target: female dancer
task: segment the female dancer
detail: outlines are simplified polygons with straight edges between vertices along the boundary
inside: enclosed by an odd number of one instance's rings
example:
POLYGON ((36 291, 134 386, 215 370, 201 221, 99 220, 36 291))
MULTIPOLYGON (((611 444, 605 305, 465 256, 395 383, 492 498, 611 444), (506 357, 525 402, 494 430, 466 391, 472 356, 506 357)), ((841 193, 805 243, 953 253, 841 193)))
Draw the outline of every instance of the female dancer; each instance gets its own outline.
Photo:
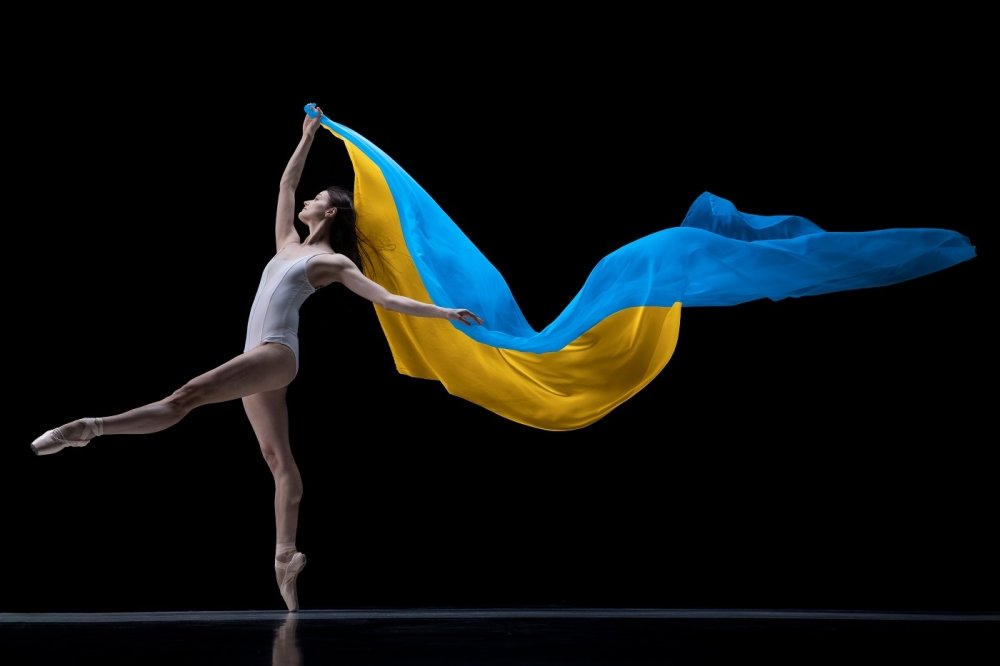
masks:
POLYGON ((276 538, 275 573, 281 594, 289 610, 298 610, 296 579, 307 559, 295 547, 299 504, 303 491, 301 477, 290 448, 286 391, 298 370, 298 321, 300 305, 317 289, 338 281, 355 293, 384 308, 405 314, 481 324, 483 320, 469 310, 444 308, 391 293, 364 275, 365 241, 356 228, 356 214, 351 193, 340 187, 330 187, 306 202, 297 217, 310 231, 303 241, 294 225, 295 191, 322 115, 321 111, 313 118, 304 118, 302 136, 285 169, 279 185, 275 231, 277 252, 265 267, 250 314, 244 353, 193 379, 162 400, 111 416, 79 419, 45 432, 32 443, 32 450, 39 455, 53 454, 67 447, 81 447, 100 435, 156 433, 177 423, 198 406, 241 398, 265 459, 274 477, 276 538))

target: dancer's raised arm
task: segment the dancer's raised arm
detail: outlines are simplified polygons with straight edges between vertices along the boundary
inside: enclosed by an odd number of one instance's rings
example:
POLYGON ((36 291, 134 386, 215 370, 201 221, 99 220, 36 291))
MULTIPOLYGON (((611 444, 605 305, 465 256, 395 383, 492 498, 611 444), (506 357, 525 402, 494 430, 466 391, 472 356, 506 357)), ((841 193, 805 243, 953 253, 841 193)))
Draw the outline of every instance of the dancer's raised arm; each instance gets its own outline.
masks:
POLYGON ((303 122, 302 136, 287 165, 280 180, 275 227, 276 251, 280 251, 282 247, 290 243, 297 243, 301 240, 294 226, 295 214, 295 192, 301 177, 306 159, 322 116, 322 111, 317 107, 318 115, 311 119, 307 114, 303 122))

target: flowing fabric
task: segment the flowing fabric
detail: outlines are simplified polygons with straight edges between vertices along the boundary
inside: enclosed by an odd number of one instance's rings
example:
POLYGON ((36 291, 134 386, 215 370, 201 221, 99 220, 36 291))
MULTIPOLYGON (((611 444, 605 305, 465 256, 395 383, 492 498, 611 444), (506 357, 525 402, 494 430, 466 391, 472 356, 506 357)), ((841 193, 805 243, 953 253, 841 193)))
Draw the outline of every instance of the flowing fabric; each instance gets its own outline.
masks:
POLYGON ((647 385, 666 366, 677 344, 681 306, 727 306, 763 298, 772 300, 889 285, 938 271, 976 256, 967 237, 946 229, 899 228, 865 232, 827 232, 807 219, 792 215, 756 215, 739 211, 730 201, 706 192, 695 200, 681 225, 662 230, 628 244, 602 259, 564 310, 544 329, 536 332, 526 320, 501 274, 416 181, 385 153, 351 129, 323 117, 322 124, 345 143, 355 171, 354 195, 359 227, 379 252, 371 277, 395 293, 447 307, 468 308, 485 319, 484 326, 466 326, 445 320, 406 316, 375 307, 400 374, 440 381, 449 392, 519 423, 547 430, 571 430, 592 424, 647 385))

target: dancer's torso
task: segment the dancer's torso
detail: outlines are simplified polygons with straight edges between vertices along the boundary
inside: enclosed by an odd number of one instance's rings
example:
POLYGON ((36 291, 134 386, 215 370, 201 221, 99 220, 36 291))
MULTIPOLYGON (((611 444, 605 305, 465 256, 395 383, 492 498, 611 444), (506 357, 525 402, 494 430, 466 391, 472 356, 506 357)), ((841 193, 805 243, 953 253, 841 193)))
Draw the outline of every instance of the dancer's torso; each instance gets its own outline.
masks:
POLYGON ((316 289, 309 281, 307 271, 310 258, 329 252, 324 249, 306 249, 296 243, 283 247, 265 266, 249 317, 244 352, 266 342, 283 344, 293 351, 298 366, 299 349, 298 340, 299 310, 302 304, 316 289))

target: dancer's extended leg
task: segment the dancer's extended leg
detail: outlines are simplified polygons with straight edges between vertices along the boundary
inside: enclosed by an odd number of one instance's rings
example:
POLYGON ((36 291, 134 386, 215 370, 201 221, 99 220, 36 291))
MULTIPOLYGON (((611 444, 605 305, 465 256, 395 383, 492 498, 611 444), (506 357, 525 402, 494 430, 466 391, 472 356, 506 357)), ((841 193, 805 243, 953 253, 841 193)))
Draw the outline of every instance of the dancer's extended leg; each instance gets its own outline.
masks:
POLYGON ((54 453, 68 446, 82 446, 95 436, 114 434, 143 434, 161 431, 177 423, 191 411, 202 405, 226 401, 261 392, 274 390, 286 386, 294 378, 296 371, 295 359, 291 349, 279 344, 263 344, 193 379, 164 399, 119 414, 98 419, 77 419, 47 432, 32 443, 32 449, 40 455, 54 453), (98 423, 104 430, 99 432, 98 423))

